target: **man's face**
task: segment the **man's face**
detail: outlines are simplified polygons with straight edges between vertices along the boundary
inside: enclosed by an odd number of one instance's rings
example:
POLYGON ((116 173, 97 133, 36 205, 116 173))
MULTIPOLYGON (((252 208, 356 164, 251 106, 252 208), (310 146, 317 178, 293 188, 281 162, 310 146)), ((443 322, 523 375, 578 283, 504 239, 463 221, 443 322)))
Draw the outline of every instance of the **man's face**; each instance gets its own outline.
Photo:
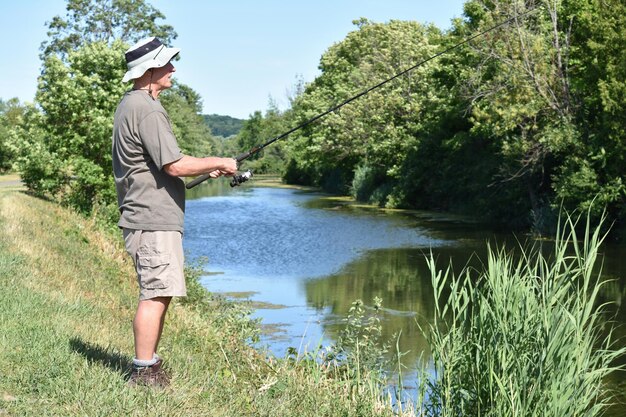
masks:
POLYGON ((156 89, 161 90, 161 91, 171 87, 172 85, 171 77, 176 70, 172 63, 168 62, 165 66, 153 69, 152 78, 152 82, 153 88, 156 87, 156 89))

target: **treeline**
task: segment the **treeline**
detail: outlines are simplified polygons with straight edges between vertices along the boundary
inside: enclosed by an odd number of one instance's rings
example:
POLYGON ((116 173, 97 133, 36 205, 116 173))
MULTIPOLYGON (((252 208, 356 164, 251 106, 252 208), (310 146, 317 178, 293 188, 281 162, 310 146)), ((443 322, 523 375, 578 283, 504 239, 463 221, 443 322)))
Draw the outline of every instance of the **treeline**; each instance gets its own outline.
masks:
MULTIPOLYGON (((272 151, 284 153, 282 174, 286 182, 319 185, 331 192, 351 193, 356 199, 383 206, 443 210, 467 213, 514 228, 531 228, 544 232, 554 227, 560 208, 589 210, 597 217, 606 206, 611 219, 619 223, 625 216, 624 194, 626 105, 626 7, 624 2, 591 0, 467 1, 462 19, 456 19, 448 32, 415 22, 393 21, 382 24, 362 19, 355 22, 356 29, 342 41, 330 47, 320 60, 321 75, 301 90, 290 109, 277 116, 275 112, 247 122, 241 134, 263 131, 268 126, 293 127, 379 82, 467 38, 508 19, 513 21, 421 66, 296 133, 272 151)), ((271 138, 281 131, 272 129, 271 138)))
POLYGON ((202 115, 205 122, 214 136, 218 136, 224 138, 228 138, 238 134, 243 126, 244 120, 225 115, 212 114, 210 115, 202 115))
MULTIPOLYGON (((234 156, 292 128, 371 86, 509 18, 511 22, 432 60, 267 148, 261 155, 245 164, 259 172, 280 173, 286 182, 319 186, 330 192, 351 194, 359 200, 388 207, 446 210, 471 214, 510 227, 549 231, 555 224, 559 208, 589 210, 597 217, 606 207, 610 219, 620 224, 626 213, 624 188, 626 115, 626 4, 618 0, 468 0, 462 17, 454 21, 449 31, 411 21, 376 23, 361 18, 345 39, 329 47, 319 62, 321 73, 313 82, 297 85, 288 110, 273 108, 252 114, 236 136, 222 140, 231 130, 211 133, 201 113, 201 98, 190 87, 178 84, 161 96, 183 150, 195 155, 218 153, 234 156)), ((143 36, 156 35, 168 44, 177 36, 172 27, 155 23, 165 16, 144 1, 120 2, 68 0, 67 17, 55 17, 49 25, 49 38, 42 43, 42 70, 34 106, 25 106, 10 100, 0 105, 0 169, 18 169, 30 190, 87 211, 104 207, 115 218, 115 202, 110 157, 112 114, 127 86, 119 82, 125 70, 123 51, 143 36)), ((224 118, 219 129, 234 127, 234 121, 224 118)), ((215 129, 216 119, 208 123, 215 129)))

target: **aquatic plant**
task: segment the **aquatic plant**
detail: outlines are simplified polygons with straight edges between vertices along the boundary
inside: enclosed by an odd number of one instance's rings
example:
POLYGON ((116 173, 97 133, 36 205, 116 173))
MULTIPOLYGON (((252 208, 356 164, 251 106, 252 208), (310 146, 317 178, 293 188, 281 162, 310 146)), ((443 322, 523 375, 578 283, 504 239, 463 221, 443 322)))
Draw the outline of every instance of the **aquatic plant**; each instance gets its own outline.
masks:
POLYGON ((515 252, 489 247, 487 261, 480 270, 466 268, 456 277, 449 267, 444 271, 437 269, 432 255, 428 259, 436 302, 435 319, 428 330, 428 340, 433 353, 430 371, 423 370, 419 390, 425 394, 417 415, 428 416, 595 416, 603 413, 612 399, 603 381, 607 375, 621 368, 615 361, 626 349, 615 344, 612 328, 604 316, 607 305, 600 303, 598 293, 603 284, 597 263, 600 246, 606 235, 601 235, 601 225, 593 229, 587 220, 581 240, 576 232, 579 220, 568 216, 556 232, 553 255, 547 257, 537 245, 515 252))

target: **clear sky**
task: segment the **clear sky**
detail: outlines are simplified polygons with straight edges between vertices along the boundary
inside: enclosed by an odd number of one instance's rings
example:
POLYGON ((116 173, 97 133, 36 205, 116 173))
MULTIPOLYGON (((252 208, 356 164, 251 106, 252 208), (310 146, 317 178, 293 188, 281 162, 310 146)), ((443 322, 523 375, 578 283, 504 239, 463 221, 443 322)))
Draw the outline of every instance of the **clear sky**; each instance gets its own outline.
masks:
MULTIPOLYGON (((203 112, 246 118, 255 111, 267 109, 270 97, 282 108, 286 106, 288 94, 299 76, 309 83, 319 74, 317 67, 321 56, 332 44, 340 41, 355 28, 351 21, 364 17, 376 22, 384 22, 394 19, 433 23, 443 29, 449 28, 451 19, 462 15, 463 0, 319 0, 315 1, 279 0, 147 0, 167 17, 158 23, 171 24, 179 35, 173 46, 181 48, 181 58, 176 64, 176 78, 199 93, 203 100, 203 112)), ((56 15, 65 16, 66 0, 24 0, 12 1, 0 0, 0 37, 3 41, 3 56, 0 65, 0 98, 6 100, 15 96, 23 102, 33 102, 41 64, 39 57, 39 46, 46 37, 46 23, 56 15)))

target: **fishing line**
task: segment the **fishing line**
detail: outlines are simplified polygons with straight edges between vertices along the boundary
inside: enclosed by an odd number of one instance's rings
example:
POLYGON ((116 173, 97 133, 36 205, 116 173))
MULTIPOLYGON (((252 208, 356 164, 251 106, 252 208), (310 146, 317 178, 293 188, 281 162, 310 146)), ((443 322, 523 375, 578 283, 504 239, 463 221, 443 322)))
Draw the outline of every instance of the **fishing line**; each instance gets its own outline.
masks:
MULTIPOLYGON (((524 12, 516 15, 470 37, 429 57, 383 81, 368 88, 306 121, 260 145, 254 147, 248 151, 241 154, 234 158, 239 163, 262 150, 271 144, 286 137, 297 130, 301 129, 327 115, 338 110, 342 107, 380 87, 435 59, 452 51, 459 47, 464 45, 515 20, 520 19, 525 17, 539 8, 540 4, 538 4, 524 12)), ((252 172, 249 170, 241 174, 235 175, 229 184, 233 187, 239 185, 252 177, 252 172)), ((185 188, 190 189, 210 178, 209 173, 196 178, 187 184, 185 188)))

